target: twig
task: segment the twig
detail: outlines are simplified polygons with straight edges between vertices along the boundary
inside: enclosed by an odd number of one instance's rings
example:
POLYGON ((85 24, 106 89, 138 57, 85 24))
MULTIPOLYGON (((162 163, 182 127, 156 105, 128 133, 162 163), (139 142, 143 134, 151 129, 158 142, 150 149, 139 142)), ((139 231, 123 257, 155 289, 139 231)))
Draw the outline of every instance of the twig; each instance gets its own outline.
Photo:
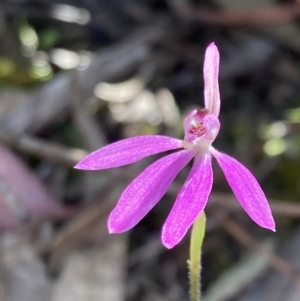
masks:
POLYGON ((281 257, 273 253, 267 248, 254 238, 251 234, 230 218, 224 218, 221 222, 225 230, 238 241, 244 246, 252 249, 257 252, 265 255, 268 260, 269 264, 274 268, 283 274, 289 277, 294 281, 297 286, 300 286, 300 275, 290 264, 290 263, 285 260, 281 257))
POLYGON ((70 84, 70 94, 72 95, 71 106, 72 111, 73 119, 75 126, 80 132, 86 148, 92 151, 105 145, 107 141, 99 124, 96 123, 92 116, 88 114, 84 99, 82 96, 82 90, 79 82, 75 73, 73 79, 70 84))
MULTIPOLYGON (((269 268, 268 260, 263 254, 259 254, 248 251, 240 257, 239 262, 236 262, 225 270, 210 284, 203 297, 201 301, 217 301, 232 300, 237 298, 249 285, 253 284, 256 279, 260 278, 263 273, 269 268)), ((274 247, 274 243, 269 239, 265 241, 262 243, 272 250, 274 247)))
POLYGON ((15 133, 3 130, 0 130, 0 141, 8 145, 26 153, 34 155, 38 157, 47 159, 64 164, 70 166, 74 166, 76 163, 87 155, 87 151, 80 149, 70 148, 60 145, 41 139, 35 137, 30 135, 24 134, 15 134, 15 133))
MULTIPOLYGON (((113 201, 117 198, 118 193, 120 193, 120 189, 109 189, 109 185, 106 185, 107 189, 105 191, 112 191, 106 195, 105 192, 101 194, 102 198, 88 207, 83 210, 79 215, 72 220, 57 233, 53 239, 53 243, 50 249, 49 258, 50 264, 55 264, 62 257, 68 252, 73 249, 85 240, 89 238, 89 235, 93 234, 97 228, 98 236, 105 235, 107 232, 104 221, 106 221, 108 214, 111 209, 113 205, 113 201)), ((111 187, 115 186, 112 183, 111 187)))
MULTIPOLYGON (((299 217, 300 215, 300 206, 296 202, 294 203, 290 201, 288 201, 290 202, 271 199, 269 203, 273 213, 276 214, 284 216, 295 217, 299 217)), ((210 198, 209 206, 210 205, 220 205, 228 208, 229 209, 236 211, 237 210, 243 210, 243 209, 234 196, 218 193, 213 193, 210 198)))
POLYGON ((182 0, 168 0, 168 2, 173 11, 180 16, 193 21, 198 21, 209 24, 228 25, 234 26, 249 25, 266 25, 284 23, 291 21, 298 17, 300 14, 300 4, 288 4, 265 8, 256 9, 248 10, 250 9, 227 11, 214 11, 210 9, 198 8, 192 6, 188 4, 188 1, 182 0))

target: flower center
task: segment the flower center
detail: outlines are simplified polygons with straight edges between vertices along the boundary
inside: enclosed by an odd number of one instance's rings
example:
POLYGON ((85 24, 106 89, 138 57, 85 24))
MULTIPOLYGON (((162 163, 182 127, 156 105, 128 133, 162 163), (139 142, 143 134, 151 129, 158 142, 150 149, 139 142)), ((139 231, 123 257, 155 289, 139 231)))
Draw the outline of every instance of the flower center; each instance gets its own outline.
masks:
POLYGON ((210 113, 206 108, 201 110, 194 110, 185 117, 183 125, 184 126, 185 134, 183 145, 185 148, 198 151, 196 153, 207 151, 210 146, 215 139, 219 131, 220 125, 218 118, 214 115, 210 113))
POLYGON ((206 129, 203 124, 204 123, 199 123, 195 125, 192 125, 190 129, 187 131, 194 136, 199 137, 203 136, 205 134, 206 130, 206 129))

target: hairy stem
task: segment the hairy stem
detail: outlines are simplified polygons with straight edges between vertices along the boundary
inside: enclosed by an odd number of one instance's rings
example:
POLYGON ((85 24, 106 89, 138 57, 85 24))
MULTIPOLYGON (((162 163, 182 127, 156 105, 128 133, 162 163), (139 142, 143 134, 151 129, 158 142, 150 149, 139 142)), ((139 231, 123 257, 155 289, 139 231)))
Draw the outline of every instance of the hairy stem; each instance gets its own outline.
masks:
POLYGON ((201 295, 201 255, 202 245, 205 233, 206 219, 205 213, 203 211, 193 224, 192 228, 190 244, 190 258, 188 261, 189 274, 190 286, 190 301, 200 301, 201 295))

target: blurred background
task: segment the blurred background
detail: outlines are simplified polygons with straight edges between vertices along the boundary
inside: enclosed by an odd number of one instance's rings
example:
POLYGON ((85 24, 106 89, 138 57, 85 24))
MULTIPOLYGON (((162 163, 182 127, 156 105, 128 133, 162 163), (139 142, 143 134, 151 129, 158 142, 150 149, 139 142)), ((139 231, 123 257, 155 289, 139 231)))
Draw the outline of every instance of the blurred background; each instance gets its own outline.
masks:
POLYGON ((300 135, 300 0, 266 0, 109 0, 0 0, 0 279, 0 301, 174 301, 188 300, 188 279, 187 274, 188 236, 172 250, 165 250, 160 241, 161 227, 190 168, 182 171, 159 204, 132 230, 125 234, 108 235, 106 221, 122 190, 147 166, 160 156, 153 156, 132 165, 113 170, 94 172, 74 171, 73 166, 89 152, 120 139, 142 134, 162 134, 183 138, 182 119, 190 109, 203 107, 203 59, 206 46, 214 40, 221 53, 220 85, 222 104, 220 119, 223 126, 214 146, 240 160, 256 175, 268 197, 276 220, 277 232, 273 233, 260 228, 249 219, 233 196, 220 169, 215 165, 214 186, 207 210, 208 221, 203 253, 203 271, 202 275, 203 301, 300 301, 300 135))

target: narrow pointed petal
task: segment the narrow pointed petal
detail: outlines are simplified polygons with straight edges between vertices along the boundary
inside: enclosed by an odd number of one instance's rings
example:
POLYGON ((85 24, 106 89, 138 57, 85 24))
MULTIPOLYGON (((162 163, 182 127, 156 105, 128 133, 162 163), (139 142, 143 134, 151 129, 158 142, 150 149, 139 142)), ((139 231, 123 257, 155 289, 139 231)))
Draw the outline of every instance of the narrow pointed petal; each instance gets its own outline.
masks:
POLYGON ((167 156, 157 161, 144 170, 126 189, 121 196, 117 205, 110 215, 108 222, 109 233, 118 233, 126 231, 133 227, 154 207, 163 196, 171 183, 179 172, 194 156, 194 152, 187 150, 183 150, 167 156))
POLYGON ((170 150, 177 149, 182 147, 182 141, 171 137, 156 135, 146 135, 144 136, 139 136, 122 140, 106 146, 90 154, 78 163, 74 168, 88 170, 96 170, 105 169, 123 166, 137 161, 151 155, 170 150))
POLYGON ((171 248, 180 242, 190 227, 199 215, 204 209, 206 205, 212 188, 213 178, 213 174, 211 162, 211 155, 208 153, 198 158, 197 158, 189 175, 184 185, 179 193, 174 205, 163 227, 162 234, 162 242, 167 248, 171 248))
POLYGON ((235 159, 212 148, 211 149, 212 153, 217 160, 223 171, 227 180, 235 195, 238 200, 244 209, 253 221, 257 223, 259 226, 275 231, 275 223, 266 197, 259 184, 251 172, 243 165, 235 159))
POLYGON ((209 110, 213 114, 218 117, 220 110, 220 96, 218 80, 219 68, 219 64, 220 58, 218 49, 214 43, 212 43, 207 47, 205 55, 203 72, 204 74, 204 90, 205 108, 209 110))

